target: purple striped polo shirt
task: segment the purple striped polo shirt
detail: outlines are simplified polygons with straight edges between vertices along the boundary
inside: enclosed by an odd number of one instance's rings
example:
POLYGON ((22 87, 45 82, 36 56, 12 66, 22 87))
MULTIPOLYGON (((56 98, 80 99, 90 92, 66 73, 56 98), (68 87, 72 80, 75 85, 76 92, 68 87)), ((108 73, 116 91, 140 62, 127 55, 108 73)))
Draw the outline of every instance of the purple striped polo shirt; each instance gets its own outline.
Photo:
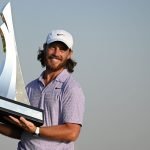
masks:
MULTIPOLYGON (((83 119, 85 98, 82 90, 79 84, 67 70, 65 69, 52 81, 46 86, 44 86, 42 75, 37 79, 29 83, 26 88, 29 99, 32 106, 40 108, 44 110, 44 125, 42 126, 49 126, 58 125, 66 123, 76 123, 82 125, 83 119)), ((21 141, 18 144, 18 150, 74 150, 74 142, 68 142, 70 143, 64 142, 52 141, 46 138, 33 136, 32 134, 25 132, 24 131, 21 137, 21 141)))

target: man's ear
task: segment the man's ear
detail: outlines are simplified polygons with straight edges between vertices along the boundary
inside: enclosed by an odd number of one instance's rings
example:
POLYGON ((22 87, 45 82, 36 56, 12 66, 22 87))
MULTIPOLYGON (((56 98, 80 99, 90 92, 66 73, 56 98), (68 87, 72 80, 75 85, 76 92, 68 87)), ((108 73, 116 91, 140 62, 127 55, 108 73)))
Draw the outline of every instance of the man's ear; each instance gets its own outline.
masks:
POLYGON ((68 59, 71 59, 73 54, 73 52, 70 48, 69 52, 68 59))

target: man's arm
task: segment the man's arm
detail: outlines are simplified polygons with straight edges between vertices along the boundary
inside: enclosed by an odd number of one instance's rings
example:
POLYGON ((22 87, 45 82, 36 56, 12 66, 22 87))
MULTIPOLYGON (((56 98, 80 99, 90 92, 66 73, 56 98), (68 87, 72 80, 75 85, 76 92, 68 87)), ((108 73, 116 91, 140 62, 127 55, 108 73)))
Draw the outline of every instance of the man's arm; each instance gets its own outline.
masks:
MULTIPOLYGON (((45 137, 51 140, 60 141, 68 142, 71 141, 75 141, 79 135, 81 126, 78 124, 69 123, 65 123, 65 124, 53 126, 44 127, 40 127, 40 131, 39 135, 42 137, 45 137)), ((14 121, 14 125, 15 124, 19 126, 26 131, 33 134, 33 132, 34 134, 37 127, 31 122, 22 117, 21 117, 18 119, 11 116, 12 121, 14 121)))
POLYGON ((9 137, 17 139, 20 139, 21 137, 21 135, 22 129, 18 127, 12 126, 14 125, 10 125, 2 124, 1 122, 0 127, 0 134, 2 134, 9 137))
POLYGON ((40 136, 46 137, 52 140, 63 141, 67 142, 71 141, 75 141, 79 135, 81 126, 77 124, 67 123, 66 124, 53 126, 49 127, 41 127, 40 130, 40 136))

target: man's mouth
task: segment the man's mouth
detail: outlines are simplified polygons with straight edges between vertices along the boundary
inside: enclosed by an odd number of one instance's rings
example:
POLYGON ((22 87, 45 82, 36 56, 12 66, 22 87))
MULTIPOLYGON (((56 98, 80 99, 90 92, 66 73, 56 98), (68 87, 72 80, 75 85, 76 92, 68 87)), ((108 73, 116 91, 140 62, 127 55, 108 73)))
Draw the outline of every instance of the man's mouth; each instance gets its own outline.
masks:
POLYGON ((48 59, 59 60, 60 60, 62 59, 56 56, 50 55, 52 56, 48 56, 48 59))

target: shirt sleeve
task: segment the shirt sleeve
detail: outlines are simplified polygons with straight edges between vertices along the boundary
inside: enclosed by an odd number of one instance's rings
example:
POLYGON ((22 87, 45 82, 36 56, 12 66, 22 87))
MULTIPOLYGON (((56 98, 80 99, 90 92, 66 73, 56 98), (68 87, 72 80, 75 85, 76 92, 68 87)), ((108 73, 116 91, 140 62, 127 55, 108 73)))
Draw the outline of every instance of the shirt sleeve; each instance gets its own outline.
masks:
POLYGON ((82 127, 83 122, 83 118, 85 106, 84 107, 85 103, 85 98, 83 92, 81 88, 76 86, 77 87, 70 88, 72 89, 68 88, 64 94, 63 103, 62 114, 63 118, 61 119, 63 119, 63 123, 73 123, 80 124, 82 127))

